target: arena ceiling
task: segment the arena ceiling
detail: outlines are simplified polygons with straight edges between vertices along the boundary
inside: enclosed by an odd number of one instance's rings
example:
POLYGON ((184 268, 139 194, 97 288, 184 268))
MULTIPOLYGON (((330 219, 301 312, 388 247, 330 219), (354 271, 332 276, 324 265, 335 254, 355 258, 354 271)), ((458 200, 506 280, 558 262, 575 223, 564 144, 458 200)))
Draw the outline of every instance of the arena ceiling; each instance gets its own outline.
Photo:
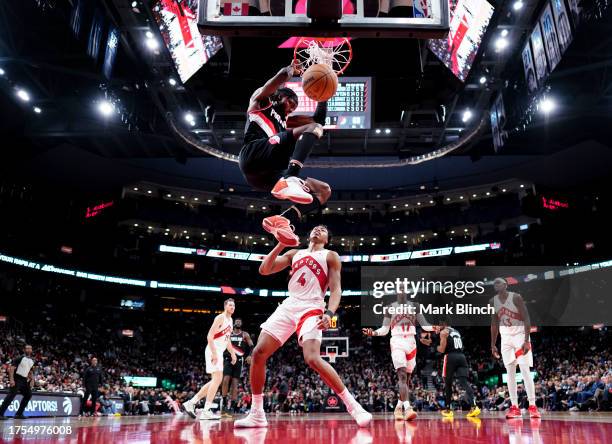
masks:
MULTIPOLYGON (((246 101, 252 90, 291 59, 289 51, 278 49, 279 38, 224 38, 225 48, 184 85, 169 86, 168 79, 175 76, 172 61, 164 50, 153 56, 144 51, 141 37, 147 27, 148 14, 134 12, 127 0, 104 1, 106 15, 124 31, 114 76, 108 81, 86 52, 86 43, 75 38, 69 25, 69 1, 41 2, 28 0, 2 3, 0 11, 4 20, 0 36, 1 97, 2 133, 11 148, 3 153, 5 171, 21 175, 42 175, 67 182, 96 177, 96 187, 114 186, 137 180, 151 180, 211 189, 222 183, 244 185, 235 164, 212 158, 182 141, 168 124, 169 113, 180 123, 185 112, 193 112, 204 122, 207 106, 215 121, 196 132, 186 127, 197 140, 234 155, 240 149, 246 101), (96 102, 106 95, 121 100, 122 113, 119 119, 102 119, 96 112, 96 102), (14 96, 18 88, 28 88, 33 99, 25 104, 14 96), (42 109, 40 114, 32 112, 33 105, 42 109), (44 10, 40 4, 54 4, 44 10)), ((531 2, 519 17, 509 15, 510 2, 495 3, 496 10, 467 83, 462 84, 424 46, 424 41, 401 39, 357 39, 353 42, 355 57, 348 76, 375 76, 373 129, 333 131, 316 148, 313 161, 343 162, 406 158, 427 153, 460 137, 481 119, 486 120, 491 100, 500 89, 520 96, 524 87, 519 54, 520 43, 544 2, 531 2), (508 29, 512 42, 507 52, 501 55, 493 50, 494 41, 501 29, 508 29), (468 106, 475 116, 472 123, 462 122, 462 113, 468 106), (486 75, 486 86, 477 80, 486 75)), ((489 124, 471 141, 444 158, 413 166, 383 170, 351 169, 317 170, 316 174, 344 189, 384 188, 438 182, 460 187, 481 179, 486 183, 496 176, 544 180, 548 173, 536 174, 541 165, 554 165, 557 171, 578 164, 577 171, 599 171, 610 147, 609 132, 612 86, 607 71, 610 65, 611 37, 603 22, 597 22, 576 39, 549 80, 561 106, 559 111, 545 118, 535 116, 527 128, 512 128, 507 145, 498 153, 493 152, 489 124)), ((522 109, 509 109, 509 113, 525 113, 522 109)), ((555 182, 553 168, 549 180, 555 182)))

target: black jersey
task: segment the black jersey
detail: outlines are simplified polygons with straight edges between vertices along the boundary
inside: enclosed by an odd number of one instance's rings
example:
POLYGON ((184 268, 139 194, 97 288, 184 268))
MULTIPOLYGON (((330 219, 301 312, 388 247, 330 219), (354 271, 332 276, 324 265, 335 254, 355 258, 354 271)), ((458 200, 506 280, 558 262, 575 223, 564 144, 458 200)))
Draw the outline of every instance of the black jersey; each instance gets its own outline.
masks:
POLYGON ((270 138, 286 129, 286 117, 282 105, 273 105, 269 100, 267 104, 263 104, 261 108, 247 112, 247 126, 246 124, 244 143, 247 144, 254 140, 270 138))
MULTIPOLYGON (((233 348, 239 361, 243 358, 248 355, 250 347, 249 346, 245 339, 245 334, 242 330, 240 333, 234 333, 233 330, 230 336, 230 340, 233 348)), ((230 356, 228 351, 225 352, 228 357, 230 356)))
POLYGON ((447 338, 447 342, 446 347, 444 352, 445 354, 454 353, 463 353, 463 344, 461 334, 455 329, 451 327, 445 327, 450 332, 447 338))

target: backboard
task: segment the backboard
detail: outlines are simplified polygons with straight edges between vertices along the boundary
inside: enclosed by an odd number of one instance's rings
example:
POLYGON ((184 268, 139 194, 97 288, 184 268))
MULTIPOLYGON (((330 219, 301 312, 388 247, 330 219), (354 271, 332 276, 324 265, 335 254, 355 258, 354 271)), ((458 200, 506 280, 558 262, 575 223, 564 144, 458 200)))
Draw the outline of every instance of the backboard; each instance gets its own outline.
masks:
POLYGON ((343 15, 337 22, 315 23, 306 14, 307 0, 199 0, 198 22, 202 34, 234 36, 255 36, 282 37, 299 35, 314 37, 318 36, 373 37, 432 38, 442 38, 447 35, 449 28, 449 6, 447 0, 343 0, 343 15))
POLYGON ((321 349, 320 353, 321 357, 325 359, 329 359, 332 364, 339 358, 349 358, 349 337, 343 337, 325 336, 325 334, 322 338, 321 349))

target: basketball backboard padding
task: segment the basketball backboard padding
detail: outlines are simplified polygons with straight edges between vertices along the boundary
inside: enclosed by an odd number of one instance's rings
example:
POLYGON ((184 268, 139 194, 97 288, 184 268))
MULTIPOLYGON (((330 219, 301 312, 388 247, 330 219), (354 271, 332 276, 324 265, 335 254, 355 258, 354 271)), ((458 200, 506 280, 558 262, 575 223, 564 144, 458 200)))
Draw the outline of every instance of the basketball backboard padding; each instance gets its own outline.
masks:
POLYGON ((392 37, 407 38, 444 38, 449 32, 449 12, 448 3, 444 0, 413 0, 419 3, 424 3, 428 16, 418 17, 400 17, 367 15, 366 11, 371 11, 367 2, 379 0, 350 0, 353 13, 343 15, 337 23, 314 23, 304 12, 296 13, 296 7, 302 0, 273 0, 262 2, 250 0, 199 0, 198 21, 202 34, 233 36, 285 37, 296 35, 315 37, 349 37, 388 38, 392 37), (247 5, 258 4, 267 5, 267 15, 242 15, 248 8, 236 7, 237 15, 227 15, 228 8, 222 8, 225 4, 247 5))

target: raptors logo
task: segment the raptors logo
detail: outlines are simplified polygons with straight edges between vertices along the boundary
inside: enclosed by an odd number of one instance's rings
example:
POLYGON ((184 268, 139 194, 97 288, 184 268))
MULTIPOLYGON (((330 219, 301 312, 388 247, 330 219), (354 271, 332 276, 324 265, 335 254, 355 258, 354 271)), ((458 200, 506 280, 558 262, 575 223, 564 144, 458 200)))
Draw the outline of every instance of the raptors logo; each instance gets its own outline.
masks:
POLYGON ((330 396, 329 398, 328 396, 327 403, 328 407, 337 407, 338 405, 338 398, 334 396, 330 396))

